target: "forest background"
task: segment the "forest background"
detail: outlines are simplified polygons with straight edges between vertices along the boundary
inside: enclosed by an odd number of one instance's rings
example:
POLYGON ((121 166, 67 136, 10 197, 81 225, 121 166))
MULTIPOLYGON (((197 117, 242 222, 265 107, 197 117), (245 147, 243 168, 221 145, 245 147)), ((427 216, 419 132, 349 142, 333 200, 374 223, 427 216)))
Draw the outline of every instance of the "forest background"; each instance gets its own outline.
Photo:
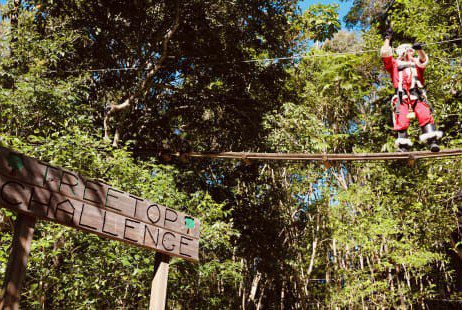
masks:
MULTIPOLYGON (((230 161, 171 157, 170 153, 230 151, 330 153, 389 152, 394 150, 394 135, 391 128, 390 103, 393 90, 378 53, 387 17, 394 30, 393 46, 406 42, 423 42, 431 60, 426 72, 427 88, 439 128, 445 133, 441 144, 446 148, 461 148, 462 77, 461 48, 462 15, 459 0, 354 0, 345 22, 354 32, 341 31, 337 5, 314 5, 302 12, 296 0, 171 1, 45 0, 13 0, 2 6, 0 77, 0 144, 92 178, 99 178, 117 188, 201 218, 200 264, 172 259, 168 287, 168 309, 250 309, 365 308, 434 307, 462 301, 462 251, 460 227, 462 200, 462 167, 460 158, 420 160, 410 167, 406 162, 342 163, 327 165, 307 162, 230 161)), ((131 309, 148 307, 155 253, 41 221, 35 233, 21 305, 23 309, 131 309)), ((3 278, 11 244, 14 213, 0 209, 0 277, 3 278)), ((419 125, 413 122, 410 132, 416 150, 425 149, 418 141, 419 125)))

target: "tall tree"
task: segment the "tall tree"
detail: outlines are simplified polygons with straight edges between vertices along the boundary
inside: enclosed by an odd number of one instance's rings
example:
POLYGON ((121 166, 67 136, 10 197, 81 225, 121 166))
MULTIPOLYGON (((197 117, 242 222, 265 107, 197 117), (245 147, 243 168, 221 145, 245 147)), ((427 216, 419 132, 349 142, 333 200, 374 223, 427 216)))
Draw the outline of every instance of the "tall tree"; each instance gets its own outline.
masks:
POLYGON ((116 119, 114 145, 120 140, 136 140, 138 148, 155 150, 185 148, 195 139, 202 147, 211 149, 230 148, 244 148, 237 143, 244 143, 250 136, 259 141, 258 117, 264 111, 275 107, 274 95, 279 91, 284 72, 278 64, 266 65, 245 61, 262 56, 286 56, 289 50, 290 36, 288 20, 295 10, 295 1, 212 1, 138 1, 129 3, 108 1, 89 2, 81 1, 41 1, 40 14, 60 19, 82 35, 77 42, 79 69, 98 68, 121 68, 125 70, 95 72, 95 101, 103 105, 99 107, 100 111, 107 109, 103 120, 106 140, 111 136, 111 118, 116 119))

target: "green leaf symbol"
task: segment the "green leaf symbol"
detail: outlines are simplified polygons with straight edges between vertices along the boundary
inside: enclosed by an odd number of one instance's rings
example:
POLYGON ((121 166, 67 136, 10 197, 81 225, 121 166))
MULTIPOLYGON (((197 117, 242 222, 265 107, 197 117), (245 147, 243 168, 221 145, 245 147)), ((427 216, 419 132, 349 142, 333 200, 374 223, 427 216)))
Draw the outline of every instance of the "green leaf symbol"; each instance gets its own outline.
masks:
POLYGON ((9 154, 7 158, 7 161, 9 166, 13 171, 17 170, 21 172, 24 167, 24 164, 21 157, 15 154, 9 154))
POLYGON ((193 218, 189 217, 185 217, 185 225, 188 229, 192 229, 195 228, 195 222, 193 218))

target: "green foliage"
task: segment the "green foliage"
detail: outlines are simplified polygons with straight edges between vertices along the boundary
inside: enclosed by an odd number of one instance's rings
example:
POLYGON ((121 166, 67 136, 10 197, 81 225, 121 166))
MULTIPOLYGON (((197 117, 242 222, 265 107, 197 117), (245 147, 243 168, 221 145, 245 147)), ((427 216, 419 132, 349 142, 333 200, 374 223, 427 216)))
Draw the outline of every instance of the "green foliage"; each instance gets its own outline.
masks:
POLYGON ((197 268, 182 260, 175 260, 173 265, 178 271, 169 277, 169 285, 171 294, 170 307, 194 308, 199 304, 206 305, 210 308, 217 309, 229 307, 237 302, 229 291, 234 290, 242 280, 241 265, 232 259, 233 239, 238 236, 238 232, 234 227, 232 220, 228 220, 232 210, 225 210, 224 205, 215 203, 209 194, 195 193, 188 203, 192 208, 187 211, 196 214, 201 220, 201 238, 200 245, 201 251, 200 255, 201 263, 197 268))
MULTIPOLYGON (((314 5, 301 15, 294 1, 131 1, 26 1, 19 7, 17 23, 2 22, 0 73, 0 144, 50 163, 104 181, 117 188, 188 213, 201 221, 200 263, 195 264, 175 258, 170 262, 168 309, 308 308, 415 308, 428 306, 430 299, 458 299, 462 286, 460 269, 462 254, 460 227, 461 193, 461 160, 457 158, 420 160, 411 168, 407 162, 333 163, 285 163, 242 161, 200 160, 183 156, 178 161, 170 159, 169 152, 234 150, 318 153, 353 153, 395 150, 388 103, 393 92, 377 51, 382 42, 384 0, 354 1, 346 22, 365 26, 360 33, 339 32, 337 5, 314 5), (104 111, 134 95, 135 103, 116 117, 122 128, 122 145, 116 149, 101 139, 104 111), (317 41, 301 61, 246 61, 305 53, 312 41, 317 41), (133 70, 87 72, 87 68, 137 67, 133 70), (178 19, 178 27, 168 42, 163 39, 178 19), (147 72, 161 62, 152 77, 147 72)), ((147 308, 154 265, 154 253, 50 223, 38 223, 21 303, 22 308, 119 309, 147 308)), ((394 46, 404 42, 422 41, 431 58, 426 77, 429 98, 434 107, 438 126, 446 132, 442 142, 446 148, 461 148, 462 80, 459 43, 431 44, 461 37, 460 10, 454 1, 397 0, 387 13, 394 29, 394 46)), ((15 213, 0 209, 0 277, 4 276, 15 213)), ((14 17, 14 4, 11 0, 4 9, 5 16, 14 17)), ((413 122, 409 135, 416 141, 419 129, 413 122)), ((11 165, 20 169, 20 163, 11 157, 11 165)), ((417 142, 414 149, 427 148, 417 142)))
MULTIPOLYGON (((184 262, 174 262, 171 269, 171 279, 182 279, 177 283, 171 284, 172 289, 178 287, 178 299, 187 300, 188 290, 182 285, 191 285, 190 281, 194 274, 198 275, 202 282, 206 282, 219 277, 225 285, 233 285, 239 278, 239 267, 229 259, 230 240, 236 233, 228 217, 230 211, 222 211, 223 205, 216 204, 208 194, 199 191, 190 197, 176 188, 175 179, 178 172, 171 166, 157 164, 153 161, 135 162, 126 149, 112 149, 98 139, 82 132, 77 127, 68 127, 67 131, 55 133, 49 137, 33 140, 41 144, 33 147, 9 136, 4 137, 9 147, 61 167, 68 168, 93 178, 99 178, 120 189, 131 193, 186 212, 201 219, 201 264, 197 265, 184 262), (189 276, 183 277, 186 272, 189 276)), ((43 223, 37 228, 32 249, 25 294, 22 303, 35 307, 50 307, 83 309, 105 307, 110 308, 147 307, 153 273, 154 255, 150 252, 113 241, 102 240, 95 236, 69 229, 58 225, 43 223)), ((10 234, 3 234, 2 239, 5 250, 0 258, 4 269, 10 234)), ((215 296, 219 293, 204 290, 204 294, 215 296)))
POLYGON ((262 65, 258 63, 243 61, 257 57, 280 57, 288 54, 293 33, 288 20, 294 16, 296 0, 269 1, 265 0, 250 1, 139 1, 131 3, 114 3, 104 0, 93 2, 79 0, 67 1, 33 1, 41 5, 37 12, 38 18, 45 14, 44 24, 59 22, 80 36, 72 43, 78 54, 70 58, 72 67, 77 69, 135 67, 131 70, 94 72, 91 85, 91 95, 87 100, 100 113, 113 104, 118 104, 131 97, 135 98, 131 108, 116 116, 115 122, 119 124, 122 141, 133 141, 140 157, 148 150, 172 152, 185 150, 193 147, 210 151, 228 148, 245 148, 254 145, 251 141, 261 141, 264 134, 259 126, 261 115, 278 105, 277 98, 286 75, 281 64, 262 65), (165 40, 165 35, 173 28, 177 29, 169 40, 165 40), (150 76, 151 69, 155 74, 150 76))
POLYGON ((338 12, 339 4, 333 4, 325 5, 319 4, 311 5, 296 21, 294 27, 300 34, 299 40, 302 41, 307 40, 320 41, 322 42, 333 37, 336 32, 338 32, 341 26, 339 20, 338 12))
MULTIPOLYGON (((306 302, 331 307, 423 307, 430 299, 447 298, 452 290, 460 290, 460 285, 454 279, 454 273, 459 273, 460 250, 453 246, 460 238, 457 221, 461 201, 458 197, 460 168, 459 160, 421 162, 412 168, 401 162, 386 164, 377 163, 336 165, 323 172, 317 167, 294 169, 283 166, 275 168, 273 179, 291 177, 280 185, 287 194, 278 196, 280 206, 291 211, 299 228, 297 232, 288 233, 287 238, 298 236, 290 264, 303 286, 299 291, 295 308, 306 308, 306 302), (295 180, 311 180, 301 189, 295 180), (320 279, 322 284, 314 286, 309 279, 320 279), (302 290, 313 291, 308 297, 302 290)), ((264 125, 269 129, 268 146, 276 151, 313 153, 328 152, 340 153, 390 151, 394 150, 389 112, 389 102, 392 91, 389 80, 385 77, 379 55, 365 52, 357 55, 330 56, 330 52, 349 52, 378 49, 382 43, 374 24, 357 42, 346 35, 336 36, 319 49, 315 49, 290 71, 293 78, 286 83, 286 88, 297 96, 283 104, 283 109, 267 114, 264 125)), ((459 47, 451 42, 442 45, 430 44, 424 48, 430 56, 430 64, 426 73, 429 98, 435 109, 438 126, 444 130, 447 147, 460 147, 460 128, 458 124, 460 71, 455 58, 460 52, 459 47)), ((455 4, 418 1, 396 1, 391 18, 395 35, 395 44, 414 40, 427 43, 456 38, 457 25, 449 25, 448 20, 457 16, 455 4), (436 14, 444 14, 441 24, 435 25, 436 14), (421 18, 411 18, 422 14, 426 15, 421 18)), ((366 11, 365 2, 357 1, 353 9, 362 14, 373 14, 374 10, 366 11)), ((419 134, 418 125, 412 122, 410 131, 412 140, 419 134)), ((277 276, 267 274, 275 281, 297 281, 292 277, 279 280, 277 276)), ((416 143, 416 149, 427 146, 416 143)))
POLYGON ((2 32, 7 32, 8 36, 2 36, 2 53, 6 54, 10 50, 14 50, 14 57, 2 57, 0 71, 0 121, 0 132, 25 137, 31 135, 49 135, 63 125, 64 120, 69 126, 78 124, 87 128, 91 128, 92 110, 85 106, 83 101, 88 94, 85 83, 87 75, 68 76, 59 73, 55 70, 62 69, 60 60, 76 52, 71 46, 76 37, 74 33, 68 31, 62 26, 56 26, 50 34, 44 35, 37 32, 34 16, 30 11, 20 15, 19 22, 20 27, 15 32, 18 39, 9 45, 12 33, 3 22, 2 27, 2 32))
MULTIPOLYGON (((42 3, 41 7, 32 5, 20 10, 17 28, 11 29, 5 22, 2 27, 10 34, 2 39, 3 54, 1 80, 0 129, 2 145, 50 163, 106 182, 117 188, 185 212, 201 219, 201 263, 194 264, 174 259, 170 270, 171 305, 183 300, 192 307, 198 303, 213 304, 218 307, 236 302, 232 295, 223 294, 225 288, 235 289, 242 278, 240 273, 241 265, 232 258, 232 241, 238 234, 230 217, 231 208, 222 203, 217 203, 204 189, 196 188, 188 193, 178 187, 179 172, 174 166, 159 164, 156 159, 145 155, 143 160, 136 159, 131 150, 133 145, 150 139, 148 135, 115 150, 102 140, 98 113, 104 105, 99 97, 105 90, 105 83, 112 84, 113 80, 104 80, 106 76, 73 70, 100 64, 107 66, 103 55, 82 61, 85 55, 81 47, 89 42, 84 28, 74 28, 72 18, 56 18, 48 14, 53 13, 53 3, 42 3)), ((40 223, 36 229, 25 286, 21 302, 23 308, 147 308, 154 265, 154 253, 49 223, 40 223)), ((3 209, 0 212, 1 245, 0 258, 0 277, 3 278, 10 244, 14 214, 3 209)), ((123 89, 130 89, 130 79, 126 75, 122 79, 123 89)), ((73 21, 82 17, 76 14, 73 21)), ((158 16, 154 9, 151 14, 158 16)))

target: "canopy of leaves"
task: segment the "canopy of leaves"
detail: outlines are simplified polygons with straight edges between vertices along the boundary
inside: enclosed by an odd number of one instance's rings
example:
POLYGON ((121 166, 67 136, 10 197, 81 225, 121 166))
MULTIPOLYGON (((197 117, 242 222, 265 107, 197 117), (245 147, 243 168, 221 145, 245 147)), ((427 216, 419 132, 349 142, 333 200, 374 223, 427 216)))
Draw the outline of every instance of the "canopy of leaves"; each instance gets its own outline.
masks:
MULTIPOLYGON (((201 151, 242 151, 328 153, 393 152, 394 138, 390 116, 391 82, 384 72, 378 50, 387 18, 394 29, 393 46, 406 42, 423 42, 431 60, 425 74, 429 100, 434 108, 437 124, 445 133, 441 143, 447 148, 461 148, 462 82, 460 38, 462 34, 461 12, 457 1, 401 0, 392 1, 354 1, 346 20, 349 25, 362 28, 357 33, 341 32, 336 5, 314 5, 302 14, 293 0, 219 1, 80 1, 33 0, 8 2, 3 8, 0 69, 0 144, 48 162, 106 182, 118 188, 201 218, 200 264, 192 264, 175 258, 170 264, 168 309, 245 309, 374 308, 451 307, 440 300, 459 300, 462 287, 462 255, 460 225, 462 172, 460 158, 421 160, 411 166, 406 162, 344 163, 334 164, 205 160, 190 159, 172 160, 170 152, 201 151), (107 119, 120 136, 118 148, 103 139, 107 119), (305 54, 302 58, 272 61, 264 59, 305 54), (110 118, 104 117, 115 107, 123 107, 110 118)), ((147 308, 154 263, 154 253, 43 222, 37 227, 21 302, 22 308, 94 308, 127 309, 147 308)), ((9 251, 15 214, 0 208, 0 277, 4 274, 9 251)), ((418 151, 427 147, 416 141, 420 131, 414 122, 408 132, 418 151)))

